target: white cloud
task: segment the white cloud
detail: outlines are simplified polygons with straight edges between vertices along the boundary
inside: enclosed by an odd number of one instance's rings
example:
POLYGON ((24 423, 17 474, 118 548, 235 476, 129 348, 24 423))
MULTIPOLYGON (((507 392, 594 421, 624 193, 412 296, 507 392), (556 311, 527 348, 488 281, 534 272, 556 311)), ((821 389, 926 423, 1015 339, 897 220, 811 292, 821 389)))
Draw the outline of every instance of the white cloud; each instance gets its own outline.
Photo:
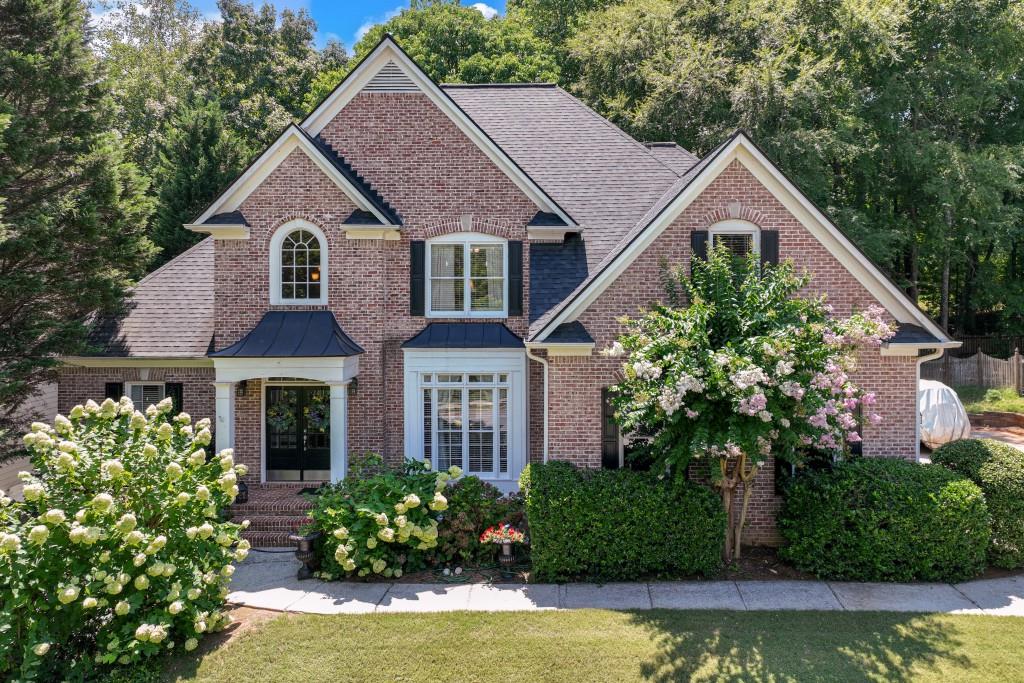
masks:
POLYGON ((494 18, 500 13, 497 9, 482 2, 477 2, 471 5, 472 8, 478 10, 488 21, 494 18))
POLYGON ((405 9, 405 5, 401 5, 390 10, 381 15, 366 18, 356 31, 351 45, 354 45, 368 33, 372 27, 378 24, 386 22, 401 13, 402 10, 405 9))

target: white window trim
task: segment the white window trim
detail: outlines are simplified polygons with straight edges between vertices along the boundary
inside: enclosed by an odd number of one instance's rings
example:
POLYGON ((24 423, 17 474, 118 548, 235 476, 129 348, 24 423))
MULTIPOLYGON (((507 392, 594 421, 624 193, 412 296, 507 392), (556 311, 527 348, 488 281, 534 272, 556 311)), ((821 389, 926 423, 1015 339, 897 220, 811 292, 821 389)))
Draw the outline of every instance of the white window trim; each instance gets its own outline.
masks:
POLYGON ((329 273, 328 269, 329 260, 328 243, 325 233, 317 226, 311 222, 300 219, 295 219, 280 226, 273 235, 270 242, 270 304, 275 305, 326 305, 328 300, 329 273), (317 239, 320 245, 320 297, 315 299, 287 299, 282 297, 281 264, 281 248, 286 237, 291 233, 301 229, 312 233, 317 239))
POLYGON ((506 239, 483 233, 461 232, 442 236, 427 241, 425 257, 425 316, 429 318, 508 318, 509 274, 508 245, 506 239), (503 270, 502 309, 498 311, 471 311, 469 248, 470 244, 502 244, 504 265, 503 270), (464 248, 463 278, 464 296, 464 307, 462 311, 432 311, 432 285, 431 280, 432 246, 437 244, 462 244, 464 248))
POLYGON ((715 224, 710 227, 708 231, 709 238, 709 249, 713 247, 715 243, 714 239, 716 235, 748 235, 752 236, 752 250, 754 254, 760 255, 760 228, 755 224, 751 222, 743 220, 727 220, 715 224))
POLYGON ((472 350, 454 349, 424 350, 409 349, 404 352, 404 439, 405 458, 423 461, 424 430, 422 398, 424 386, 421 380, 422 374, 508 374, 508 472, 481 478, 494 484, 506 492, 516 489, 519 476, 527 464, 528 448, 527 366, 525 352, 520 350, 476 349, 472 350))

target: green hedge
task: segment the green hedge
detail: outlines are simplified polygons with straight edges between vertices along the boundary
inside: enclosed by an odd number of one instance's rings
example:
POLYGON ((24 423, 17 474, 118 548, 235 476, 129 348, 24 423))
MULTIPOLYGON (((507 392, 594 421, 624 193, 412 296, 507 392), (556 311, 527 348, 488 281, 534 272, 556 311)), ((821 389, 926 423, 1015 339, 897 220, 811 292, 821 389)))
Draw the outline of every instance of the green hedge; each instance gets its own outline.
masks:
POLYGON ((1024 452, 1003 443, 988 439, 966 439, 947 444, 934 451, 933 461, 967 477, 979 485, 984 494, 991 517, 991 542, 989 548, 989 558, 993 565, 1005 568, 1016 568, 1024 566, 1024 452))
POLYGON ((521 477, 529 526, 533 572, 538 579, 557 581, 578 578, 601 580, 634 579, 644 576, 710 575, 719 569, 726 521, 720 498, 708 489, 694 484, 662 481, 648 473, 625 470, 580 470, 565 462, 529 465, 521 477))
POLYGON ((806 474, 793 483, 787 493, 779 519, 779 528, 787 543, 779 554, 798 568, 826 579, 873 581, 960 581, 977 575, 985 568, 985 553, 989 542, 988 511, 980 488, 972 482, 937 465, 922 465, 894 459, 857 459, 827 471, 806 474))

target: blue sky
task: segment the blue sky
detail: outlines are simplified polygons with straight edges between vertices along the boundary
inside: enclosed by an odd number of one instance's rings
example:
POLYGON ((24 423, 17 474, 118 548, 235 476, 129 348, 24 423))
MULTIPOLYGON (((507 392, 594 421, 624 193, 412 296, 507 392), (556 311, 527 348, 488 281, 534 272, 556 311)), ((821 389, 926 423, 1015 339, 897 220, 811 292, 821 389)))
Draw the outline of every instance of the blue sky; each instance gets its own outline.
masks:
MULTIPOLYGON (((279 10, 285 7, 296 8, 307 8, 318 25, 317 41, 321 46, 331 38, 339 39, 350 52, 356 40, 373 24, 380 23, 400 12, 404 8, 410 6, 407 0, 270 0, 279 10)), ((481 3, 474 0, 462 0, 465 5, 479 5, 481 10, 486 16, 496 11, 503 14, 506 0, 485 0, 481 3)), ((211 18, 216 16, 216 0, 191 0, 192 4, 205 15, 211 18)), ((249 0, 257 4, 262 4, 262 0, 249 0)))

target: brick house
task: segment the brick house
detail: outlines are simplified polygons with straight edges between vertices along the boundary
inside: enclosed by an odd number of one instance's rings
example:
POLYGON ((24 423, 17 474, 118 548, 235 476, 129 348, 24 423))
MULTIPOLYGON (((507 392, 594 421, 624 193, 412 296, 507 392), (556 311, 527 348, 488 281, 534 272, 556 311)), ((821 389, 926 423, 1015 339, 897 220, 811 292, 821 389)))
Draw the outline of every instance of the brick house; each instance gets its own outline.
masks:
MULTIPOLYGON (((857 380, 880 397, 881 426, 864 426, 864 453, 913 459, 919 454, 916 389, 921 361, 955 345, 790 182, 746 135, 739 131, 701 160, 673 143, 640 144, 555 85, 439 85, 431 81, 391 38, 386 38, 303 122, 288 127, 188 229, 210 236, 139 282, 126 315, 95 327, 96 355, 66 359, 58 380, 61 411, 89 398, 126 395, 147 403, 169 395, 192 416, 215 418, 217 448, 234 447, 236 459, 249 465, 249 487, 273 502, 248 512, 266 517, 262 540, 295 526, 283 493, 345 476, 350 454, 377 451, 390 462, 426 457, 442 469, 454 463, 508 491, 527 462, 561 458, 587 467, 621 467, 624 446, 604 401, 604 389, 616 381, 617 361, 597 354, 620 334, 618 319, 663 296, 658 274, 661 260, 683 265, 706 252, 708 242, 759 253, 763 261, 789 260, 812 274, 812 290, 826 293, 840 316, 877 302, 888 311, 900 332, 880 350, 865 350, 857 380)), ((748 534, 750 542, 770 542, 774 535, 772 468, 765 467, 748 534)))

